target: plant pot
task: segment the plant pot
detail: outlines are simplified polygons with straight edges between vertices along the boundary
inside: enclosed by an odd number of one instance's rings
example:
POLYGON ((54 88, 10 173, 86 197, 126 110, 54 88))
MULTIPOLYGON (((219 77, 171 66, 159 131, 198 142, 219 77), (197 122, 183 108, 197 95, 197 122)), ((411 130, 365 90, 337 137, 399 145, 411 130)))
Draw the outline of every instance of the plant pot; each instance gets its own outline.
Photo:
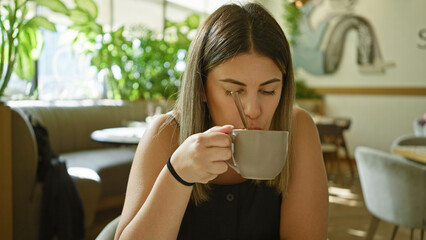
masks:
POLYGON ((324 115, 324 100, 322 99, 296 99, 296 104, 300 107, 304 109, 312 114, 320 115, 324 115))

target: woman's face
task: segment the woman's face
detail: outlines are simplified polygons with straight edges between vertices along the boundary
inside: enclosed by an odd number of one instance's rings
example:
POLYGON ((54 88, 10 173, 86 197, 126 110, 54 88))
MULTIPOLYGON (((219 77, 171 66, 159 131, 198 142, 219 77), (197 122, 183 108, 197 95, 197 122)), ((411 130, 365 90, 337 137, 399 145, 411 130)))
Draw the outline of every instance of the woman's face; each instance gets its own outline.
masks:
POLYGON ((207 75, 206 88, 206 98, 213 124, 219 126, 228 124, 232 124, 236 128, 244 128, 236 106, 231 95, 231 91, 238 91, 250 129, 254 129, 269 130, 273 116, 280 99, 283 84, 282 73, 273 60, 265 56, 254 53, 244 53, 225 61, 212 69, 207 75))

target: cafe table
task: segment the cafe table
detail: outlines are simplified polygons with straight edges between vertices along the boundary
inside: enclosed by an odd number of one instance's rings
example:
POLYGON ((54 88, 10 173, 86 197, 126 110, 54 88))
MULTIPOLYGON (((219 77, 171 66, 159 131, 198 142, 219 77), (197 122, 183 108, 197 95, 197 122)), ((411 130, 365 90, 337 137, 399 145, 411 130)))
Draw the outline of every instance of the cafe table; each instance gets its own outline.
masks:
POLYGON ((108 128, 97 130, 91 133, 91 138, 95 141, 105 143, 109 143, 127 145, 137 145, 143 134, 147 126, 137 126, 135 127, 122 127, 108 128))
POLYGON ((392 151, 397 154, 401 155, 409 159, 422 163, 426 164, 426 146, 412 145, 414 146, 407 145, 403 145, 405 146, 397 146, 393 147, 392 151))

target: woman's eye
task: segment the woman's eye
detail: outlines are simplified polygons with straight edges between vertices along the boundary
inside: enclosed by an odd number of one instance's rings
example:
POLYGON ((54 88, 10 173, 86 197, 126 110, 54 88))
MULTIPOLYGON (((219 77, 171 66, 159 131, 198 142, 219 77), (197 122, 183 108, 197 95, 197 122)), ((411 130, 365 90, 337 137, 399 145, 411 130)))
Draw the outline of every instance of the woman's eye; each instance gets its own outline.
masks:
POLYGON ((233 91, 227 90, 226 89, 225 94, 230 96, 232 93, 232 92, 236 92, 240 94, 244 91, 243 90, 233 91))
POLYGON ((265 95, 275 95, 276 91, 275 90, 269 91, 261 90, 261 93, 265 95))

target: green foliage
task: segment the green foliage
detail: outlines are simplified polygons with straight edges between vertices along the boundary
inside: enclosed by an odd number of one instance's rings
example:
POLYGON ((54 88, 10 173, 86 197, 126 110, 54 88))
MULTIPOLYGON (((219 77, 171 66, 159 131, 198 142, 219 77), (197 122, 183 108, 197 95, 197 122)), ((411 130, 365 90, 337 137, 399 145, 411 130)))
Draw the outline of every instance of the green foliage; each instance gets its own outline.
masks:
POLYGON ((98 15, 98 8, 93 0, 74 0, 75 8, 69 8, 60 0, 15 0, 0 3, 1 30, 0 43, 0 97, 2 96, 13 71, 19 78, 30 81, 34 77, 35 71, 34 61, 39 58, 43 45, 43 41, 40 27, 52 31, 56 31, 55 24, 41 16, 27 17, 27 8, 30 3, 66 16, 72 21, 66 36, 70 38, 75 48, 92 57, 91 64, 107 77, 109 90, 107 95, 111 98, 132 100, 146 99, 173 98, 180 84, 180 78, 182 73, 175 65, 183 62, 191 41, 190 34, 198 27, 200 20, 198 15, 191 15, 183 22, 176 22, 166 21, 164 35, 152 31, 142 26, 137 26, 127 29, 123 26, 113 31, 107 31, 95 21, 98 15))
POLYGON ((87 13, 91 19, 96 19, 98 12, 96 4, 95 5, 94 1, 88 0, 75 0, 76 6, 77 4, 78 9, 80 9, 87 13))
MULTIPOLYGON (((128 29, 123 26, 114 31, 105 31, 103 27, 94 21, 97 14, 97 7, 93 4, 81 3, 81 7, 76 11, 71 11, 71 18, 74 23, 66 34, 74 36, 72 40, 75 49, 91 56, 91 65, 95 66, 99 72, 104 74, 108 82, 108 98, 125 100, 174 98, 180 84, 181 71, 176 68, 176 64, 183 64, 184 58, 191 42, 190 35, 198 26, 200 21, 199 16, 191 15, 183 22, 176 22, 166 21, 164 36, 142 26, 134 26, 128 29)), ((75 1, 82 2, 82 0, 75 1)))
POLYGON ((0 41, 0 97, 3 95, 13 72, 21 79, 29 81, 33 78, 35 71, 34 61, 39 58, 43 45, 43 40, 40 28, 44 28, 51 31, 56 31, 55 25, 45 17, 37 16, 30 18, 27 17, 28 7, 30 3, 47 8, 55 12, 68 14, 68 10, 60 0, 15 0, 0 3, 0 28, 1 32, 0 41))
MULTIPOLYGON (((299 8, 295 4, 295 3, 288 0, 284 0, 283 3, 284 10, 283 19, 284 19, 285 31, 290 40, 291 46, 297 43, 291 38, 299 34, 298 22, 302 14, 299 8)), ((314 89, 309 88, 303 80, 299 79, 295 75, 295 83, 296 99, 322 99, 323 97, 322 95, 317 93, 314 89)))
POLYGON ((290 2, 288 1, 290 0, 284 0, 283 3, 284 10, 283 19, 284 19, 285 33, 289 35, 290 41, 293 45, 295 43, 291 40, 291 36, 295 36, 295 35, 299 34, 298 25, 299 18, 301 17, 301 13, 300 9, 296 7, 294 3, 290 2))
POLYGON ((296 95, 296 99, 321 99, 324 97, 320 94, 319 94, 312 89, 308 87, 304 81, 302 80, 296 80, 295 83, 296 95))
POLYGON ((67 15, 69 14, 69 10, 64 3, 59 0, 34 0, 33 2, 40 6, 43 6, 49 8, 51 11, 62 14, 67 15))

